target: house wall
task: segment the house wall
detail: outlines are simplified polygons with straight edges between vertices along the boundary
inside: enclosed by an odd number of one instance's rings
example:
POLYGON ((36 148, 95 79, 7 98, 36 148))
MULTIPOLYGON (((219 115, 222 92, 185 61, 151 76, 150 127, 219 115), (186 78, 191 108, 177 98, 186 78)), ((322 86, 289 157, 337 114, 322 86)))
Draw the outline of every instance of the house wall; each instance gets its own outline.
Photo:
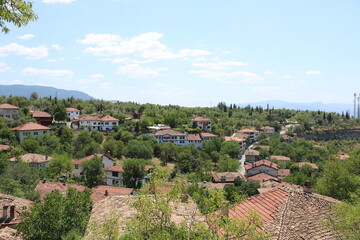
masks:
POLYGON ((18 120, 20 117, 20 111, 17 109, 0 109, 0 116, 4 118, 6 117, 7 118, 11 118, 15 120, 18 120))
POLYGON ((123 176, 121 172, 116 172, 118 173, 118 177, 114 176, 113 175, 113 171, 106 171, 106 184, 112 186, 122 184, 123 176))
POLYGON ((189 141, 191 140, 188 141, 189 145, 193 144, 194 146, 198 148, 202 148, 203 144, 203 141, 198 140, 194 141, 189 141))
POLYGON ((30 131, 15 131, 15 133, 18 137, 20 142, 23 142, 28 136, 32 135, 37 138, 39 138, 46 134, 48 135, 50 134, 50 130, 34 130, 30 131))
POLYGON ((245 161, 250 162, 254 162, 258 160, 258 156, 252 155, 245 155, 245 161))
POLYGON ((265 173, 274 177, 278 177, 278 170, 264 165, 249 169, 251 170, 246 170, 246 176, 249 177, 255 175, 259 173, 265 173))
POLYGON ((183 145, 181 146, 188 145, 189 145, 189 142, 186 136, 176 136, 165 135, 161 136, 154 136, 158 139, 158 143, 164 143, 171 142, 177 145, 183 145))
POLYGON ((71 121, 80 117, 80 112, 67 112, 68 116, 68 119, 71 121))

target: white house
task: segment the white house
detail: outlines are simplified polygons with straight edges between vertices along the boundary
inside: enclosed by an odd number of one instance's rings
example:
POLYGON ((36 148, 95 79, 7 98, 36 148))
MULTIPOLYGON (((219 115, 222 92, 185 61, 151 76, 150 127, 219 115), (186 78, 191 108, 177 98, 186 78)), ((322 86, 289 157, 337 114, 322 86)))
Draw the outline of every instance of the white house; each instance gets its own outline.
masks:
POLYGON ((68 117, 69 120, 72 121, 79 118, 80 116, 80 110, 79 110, 75 108, 66 108, 67 113, 68 117))
POLYGON ((119 125, 119 121, 118 119, 111 116, 85 116, 79 118, 72 121, 72 126, 74 129, 81 128, 91 131, 93 130, 104 131, 109 131, 113 129, 115 127, 119 125))
POLYGON ((21 143, 22 142, 29 136, 32 135, 37 138, 39 138, 44 135, 49 135, 50 133, 50 128, 47 127, 36 123, 34 123, 30 122, 32 123, 27 123, 17 127, 13 128, 12 129, 18 137, 21 143))
POLYGON ((262 160, 252 163, 247 163, 244 165, 246 172, 246 177, 250 177, 257 174, 262 173, 264 173, 277 178, 279 174, 278 175, 278 171, 279 169, 277 164, 272 162, 268 160, 262 160))
POLYGON ((217 135, 211 133, 205 132, 201 132, 200 134, 202 139, 204 140, 202 141, 209 141, 213 139, 215 137, 217 137, 217 135))
POLYGON ((246 140, 245 138, 234 137, 226 136, 224 137, 224 141, 229 142, 237 142, 239 145, 241 150, 245 150, 247 145, 246 140))
POLYGON ((9 161, 13 162, 17 162, 19 160, 23 162, 27 163, 32 167, 39 169, 43 167, 47 166, 52 159, 52 157, 45 155, 37 154, 33 153, 29 153, 19 156, 18 158, 14 157, 9 159, 9 161))
POLYGON ((152 135, 156 137, 158 141, 158 143, 164 143, 171 142, 177 145, 189 145, 189 143, 188 138, 186 133, 182 133, 174 130, 162 130, 164 131, 159 131, 153 134, 152 135))
POLYGON ((251 142, 259 140, 258 139, 259 131, 252 129, 240 129, 242 130, 238 130, 237 133, 244 134, 248 136, 248 138, 251 142))
POLYGON ((188 143, 191 144, 195 145, 198 148, 202 148, 203 144, 203 141, 200 134, 189 134, 187 135, 188 141, 188 143))
POLYGON ((103 168, 107 168, 113 166, 117 164, 117 161, 115 161, 108 156, 104 154, 92 154, 92 155, 85 157, 84 158, 72 161, 72 163, 74 166, 73 175, 81 176, 83 169, 82 163, 92 159, 92 158, 97 157, 102 159, 102 166, 103 168))
POLYGON ((0 117, 7 118, 11 118, 15 120, 20 119, 20 111, 19 107, 14 106, 10 104, 0 104, 0 117))
POLYGON ((199 128, 203 130, 207 130, 211 131, 211 119, 201 117, 197 117, 193 119, 192 119, 190 124, 193 125, 195 122, 199 128))
POLYGON ((275 133, 275 128, 270 126, 263 126, 262 128, 261 126, 261 131, 265 132, 266 133, 270 136, 274 135, 275 133))

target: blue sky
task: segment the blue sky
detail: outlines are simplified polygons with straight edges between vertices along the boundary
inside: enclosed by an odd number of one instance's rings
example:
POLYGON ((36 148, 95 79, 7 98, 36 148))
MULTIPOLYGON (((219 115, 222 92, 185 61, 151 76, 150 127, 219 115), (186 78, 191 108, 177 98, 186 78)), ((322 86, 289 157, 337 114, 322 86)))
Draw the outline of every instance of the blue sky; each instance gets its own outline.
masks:
POLYGON ((228 104, 275 100, 299 102, 352 103, 354 92, 360 92, 360 1, 356 0, 292 0, 258 0, 254 1, 236 0, 180 0, 35 0, 34 9, 40 19, 22 28, 11 27, 11 32, 0 37, 0 84, 17 84, 51 86, 59 88, 83 91, 97 98, 108 100, 133 101, 143 103, 174 104, 185 106, 209 106, 225 100, 228 104))

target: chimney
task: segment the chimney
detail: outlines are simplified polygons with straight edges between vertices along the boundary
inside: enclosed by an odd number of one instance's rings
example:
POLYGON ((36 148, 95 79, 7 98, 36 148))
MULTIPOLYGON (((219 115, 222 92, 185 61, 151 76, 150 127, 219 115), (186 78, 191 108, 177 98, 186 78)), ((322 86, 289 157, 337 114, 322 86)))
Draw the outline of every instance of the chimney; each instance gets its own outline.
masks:
POLYGON ((46 154, 45 159, 46 160, 48 160, 48 156, 46 154))
POLYGON ((110 195, 108 194, 108 190, 105 190, 105 196, 106 196, 110 195))
POLYGON ((312 183, 310 182, 305 182, 303 189, 305 193, 312 193, 312 183))
POLYGON ((3 219, 7 219, 7 214, 8 206, 3 206, 3 218, 2 216, 3 219))
POLYGON ((204 181, 203 182, 203 188, 206 188, 206 183, 208 182, 204 181))
POLYGON ((15 218, 15 206, 10 206, 10 218, 13 218, 11 219, 15 218))
POLYGON ((42 183, 46 183, 46 179, 44 179, 43 178, 42 183))

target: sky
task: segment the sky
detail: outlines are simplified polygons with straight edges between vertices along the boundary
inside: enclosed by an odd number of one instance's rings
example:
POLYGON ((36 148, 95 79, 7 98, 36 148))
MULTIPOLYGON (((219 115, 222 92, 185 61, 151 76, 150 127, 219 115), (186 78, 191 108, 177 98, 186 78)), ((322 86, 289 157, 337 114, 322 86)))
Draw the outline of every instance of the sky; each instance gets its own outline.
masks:
POLYGON ((141 103, 172 104, 183 106, 215 106, 218 102, 235 103, 244 103, 274 100, 293 102, 351 103, 355 92, 360 93, 360 0, 256 0, 252 1, 238 0, 61 0, 33 0, 33 8, 39 19, 20 28, 9 25, 11 32, 0 36, 0 84, 16 84, 50 86, 63 89, 83 91, 96 98, 107 100, 132 101, 141 103))

